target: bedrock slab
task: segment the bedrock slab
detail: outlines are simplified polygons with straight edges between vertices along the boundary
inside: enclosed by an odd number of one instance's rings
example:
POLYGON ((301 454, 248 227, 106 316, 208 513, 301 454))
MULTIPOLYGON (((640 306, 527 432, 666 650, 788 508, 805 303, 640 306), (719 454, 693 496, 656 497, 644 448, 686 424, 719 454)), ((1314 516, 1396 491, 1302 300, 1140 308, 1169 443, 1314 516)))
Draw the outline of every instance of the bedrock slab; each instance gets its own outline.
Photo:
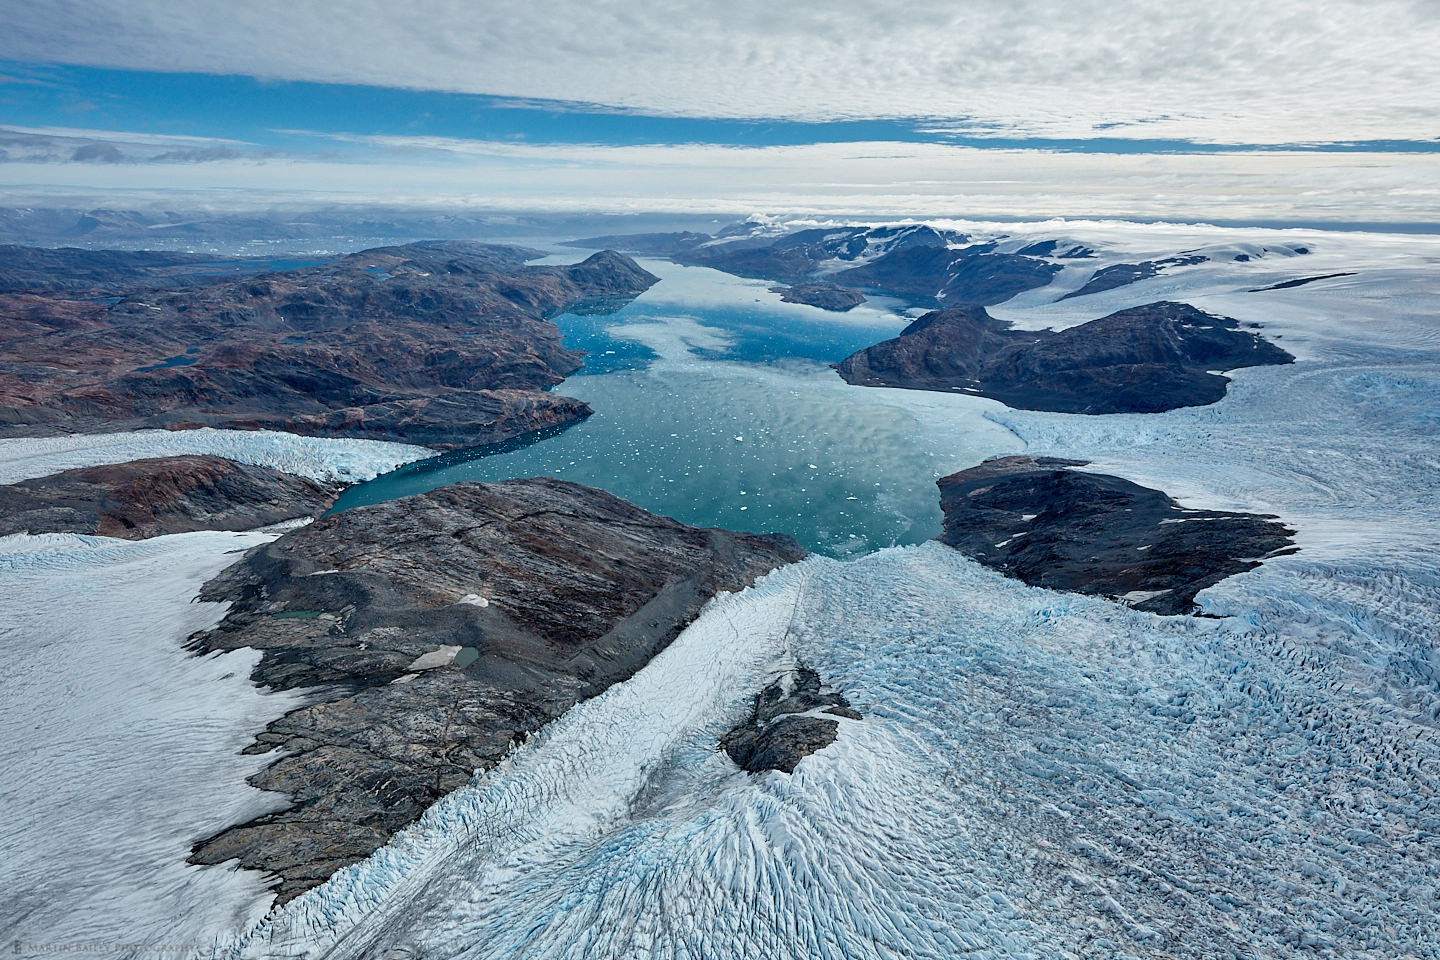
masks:
POLYGON ((315 516, 329 508, 340 488, 264 467, 243 464, 220 457, 192 455, 145 459, 117 464, 76 469, 0 487, 0 536, 16 533, 74 533, 135 539, 201 530, 247 530, 292 519, 315 516))
POLYGON ((254 647, 262 653, 252 680, 276 689, 315 688, 317 701, 270 724, 249 751, 284 753, 250 782, 292 796, 289 808, 228 829, 195 845, 192 859, 209 865, 232 861, 275 874, 282 902, 324 881, 333 871, 367 856, 442 796, 500 760, 509 748, 575 704, 632 675, 679 633, 717 591, 741 589, 777 566, 803 558, 804 550, 790 538, 695 528, 652 514, 605 492, 547 477, 490 484, 466 483, 331 515, 254 550, 206 586, 202 598, 233 603, 216 629, 192 638, 198 652, 254 647))

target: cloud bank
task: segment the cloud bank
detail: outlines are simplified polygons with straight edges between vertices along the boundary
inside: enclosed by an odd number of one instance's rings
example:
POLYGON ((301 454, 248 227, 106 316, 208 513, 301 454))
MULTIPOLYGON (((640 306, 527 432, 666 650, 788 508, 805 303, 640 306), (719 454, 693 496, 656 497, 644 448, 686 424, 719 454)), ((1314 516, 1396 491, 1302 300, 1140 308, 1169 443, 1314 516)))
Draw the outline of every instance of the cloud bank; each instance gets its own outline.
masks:
POLYGON ((1440 138, 1440 14, 1433 0, 1212 0, 1203 4, 1101 0, 908 0, 900 5, 851 0, 788 7, 765 0, 673 0, 663 3, 551 0, 522 5, 450 0, 419 0, 401 5, 365 0, 337 4, 315 0, 187 0, 56 0, 43 4, 12 4, 0 42, 0 57, 31 61, 363 84, 589 102, 661 114, 780 118, 926 117, 962 133, 1071 138, 1101 135, 1260 143, 1440 138))
POLYGON ((223 200, 228 204, 361 203, 428 208, 692 213, 761 211, 845 215, 959 217, 1121 216, 1141 219, 1263 221, 1440 222, 1440 154, 1297 153, 1187 154, 1089 154, 882 142, 773 147, 670 145, 626 147, 539 145, 433 138, 353 137, 369 148, 363 161, 283 156, 189 164, 22 163, 0 164, 0 190, 13 197, 81 195, 124 205, 150 195, 169 205, 223 200))

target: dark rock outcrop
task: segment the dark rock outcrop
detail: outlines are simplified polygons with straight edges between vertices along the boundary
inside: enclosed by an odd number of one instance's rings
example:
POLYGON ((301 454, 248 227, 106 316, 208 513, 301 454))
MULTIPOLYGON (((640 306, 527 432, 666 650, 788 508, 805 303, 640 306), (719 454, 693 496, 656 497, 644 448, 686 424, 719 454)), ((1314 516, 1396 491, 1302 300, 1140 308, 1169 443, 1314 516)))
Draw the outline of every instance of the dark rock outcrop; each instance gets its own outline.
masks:
POLYGON ((582 402, 545 392, 580 366, 582 354, 563 348, 559 330, 546 319, 575 301, 616 300, 645 290, 657 280, 623 255, 605 251, 572 266, 524 267, 533 250, 462 243, 427 243, 365 251, 323 266, 182 290, 132 290, 115 301, 77 302, 30 294, 0 295, 0 436, 165 427, 274 428, 302 434, 397 440, 444 448, 478 446, 577 421, 591 412, 582 402))
POLYGON ((844 696, 835 691, 824 691, 818 674, 801 664, 789 674, 770 683, 756 696, 750 717, 727 733, 719 744, 737 765, 752 773, 773 770, 791 773, 803 758, 827 746, 837 738, 839 724, 817 713, 859 720, 862 716, 852 709, 844 696))
POLYGON ((1208 256, 1195 254, 1178 256, 1152 261, 1145 261, 1133 264, 1117 264, 1097 270, 1082 287, 1059 298, 1060 301, 1113 289, 1156 276, 1169 267, 1194 265, 1208 261, 1208 256))
POLYGON ((996 399, 1014 408, 1090 414, 1160 411, 1215 402, 1225 395, 1228 378, 1208 371, 1293 362, 1292 356, 1231 319, 1212 316, 1184 303, 1160 302, 1126 310, 1060 331, 1018 331, 979 308, 960 308, 931 312, 911 323, 898 337, 857 352, 836 366, 841 376, 850 384, 967 392, 996 399))
POLYGON ((262 653, 252 679, 273 688, 318 687, 321 699, 270 724, 250 752, 285 751, 285 755, 250 779, 256 787, 290 793, 294 805, 204 839, 192 852, 194 863, 238 862, 277 874, 282 901, 320 883, 338 868, 369 855, 437 799, 501 759, 510 747, 576 703, 631 675, 670 642, 718 590, 738 590, 777 566, 800 559, 805 552, 791 539, 688 527, 591 488, 545 478, 490 484, 461 484, 328 516, 256 549, 207 585, 201 597, 234 604, 219 626, 192 639, 197 651, 255 648, 262 653))
POLYGON ((1355 272, 1339 272, 1328 274, 1299 278, 1278 282, 1264 287, 1252 288, 1247 292, 1262 292, 1294 288, 1323 280, 1354 276, 1355 272))
POLYGON ((1096 252, 1091 248, 1082 244, 1069 243, 1064 250, 1060 250, 1061 241, 1053 239, 1030 243, 1017 251, 1018 255, 1029 256, 1051 257, 1059 259, 1077 259, 1093 257, 1096 252))
POLYGON ((671 255, 681 264, 708 267, 740 276, 796 283, 809 279, 822 267, 886 255, 905 250, 936 247, 944 249, 948 243, 964 241, 964 235, 920 225, 890 227, 845 227, 808 229, 777 237, 761 235, 700 245, 671 255))
POLYGON ((1061 269, 1058 265, 1033 257, 992 252, 992 245, 980 245, 958 249, 938 246, 903 248, 887 254, 865 265, 833 274, 836 282, 898 295, 918 303, 953 305, 971 304, 986 305, 998 304, 1024 291, 1047 285, 1061 269))
POLYGON ((779 293, 783 302, 804 304, 835 312, 845 312, 866 301, 866 297, 858 291, 848 288, 826 283, 802 283, 786 287, 771 287, 770 292, 779 293))
POLYGON ((1273 516, 1182 508, 1164 493, 1116 477, 1071 470, 1085 461, 1015 456, 993 460, 938 480, 945 527, 938 539, 982 563, 1032 585, 1123 599, 1138 609, 1169 615, 1193 612, 1195 593, 1228 577, 1258 567, 1262 559, 1294 552, 1290 531, 1273 516))
POLYGON ((78 469, 0 487, 0 534, 62 532, 137 539, 200 530, 244 530, 297 518, 317 516, 332 504, 338 488, 278 471, 211 456, 177 456, 78 469))

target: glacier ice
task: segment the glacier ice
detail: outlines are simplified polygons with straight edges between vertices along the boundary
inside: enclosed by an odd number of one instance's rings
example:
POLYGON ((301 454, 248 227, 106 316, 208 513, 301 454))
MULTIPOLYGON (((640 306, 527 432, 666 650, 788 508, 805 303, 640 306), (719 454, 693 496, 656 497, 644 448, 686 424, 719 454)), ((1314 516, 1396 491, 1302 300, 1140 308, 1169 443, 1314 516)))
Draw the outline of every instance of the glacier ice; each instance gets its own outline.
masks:
POLYGON ((500 767, 443 801, 390 847, 298 900, 241 942, 216 947, 220 956, 660 957, 1281 956, 1306 951, 1337 957, 1437 956, 1440 936, 1430 923, 1440 888, 1433 799, 1440 763, 1430 614, 1440 603, 1440 568, 1387 582, 1388 631, 1372 631, 1353 608, 1384 574, 1359 564, 1337 577, 1353 586, 1317 600, 1312 581, 1325 572, 1301 561, 1262 569, 1246 615, 1223 620, 1153 617, 1105 601, 1024 587, 935 544, 887 550, 850 563, 818 559, 775 573, 745 594, 722 599, 635 678, 576 708, 500 767), (740 775, 714 746, 760 686, 792 656, 816 666, 866 717, 843 725, 837 743, 805 760, 794 774, 740 775))
MULTIPOLYGON (((1440 382, 1431 239, 1246 232, 1234 243, 1307 242, 1306 272, 1365 267, 1345 282, 1250 295, 1235 292, 1294 274, 1296 259, 1213 263, 1055 306, 1033 290, 994 311, 1024 326, 1057 325, 1165 296, 1267 326, 1302 362, 1240 372, 1220 404, 1153 415, 1090 417, 1021 412, 971 397, 873 390, 921 424, 916 442, 941 444, 984 417, 1028 452, 1090 458, 1096 468, 1165 489, 1190 505, 1275 512, 1300 529, 1301 550, 1200 594, 1208 617, 1157 618, 1105 600, 1029 589, 935 544, 886 550, 847 563, 814 558, 715 604, 635 678, 579 706, 496 768, 444 800, 394 843, 237 938, 216 941, 214 956, 487 957, 1440 957, 1440 660, 1434 627, 1440 616, 1440 464, 1434 456, 1440 382), (815 667, 865 715, 789 776, 739 774, 715 747, 759 687, 796 657, 815 667)), ((1066 224, 1117 262, 1147 252, 1174 253, 1177 235, 1223 243, 1219 228, 1066 224)))
MULTIPOLYGON (((1081 222, 994 225, 1017 243, 1061 233, 1100 252, 1076 266, 1075 287, 1096 267, 1203 247, 1216 261, 1055 305, 1056 288, 1029 292, 991 311, 1026 328, 1067 324, 1149 300, 1175 298, 1264 327, 1300 359, 1294 366, 1240 370, 1220 403, 1150 415, 1092 417, 1012 411, 991 400, 908 391, 847 389, 895 412, 917 450, 974 447, 1091 459, 1091 467, 1164 489, 1189 506, 1274 512, 1298 529, 1301 549, 1201 593, 1205 617, 1158 618, 1109 601, 1027 588, 936 544, 885 550, 847 562, 814 557, 712 602, 696 622, 633 678, 577 706, 371 856, 261 920, 256 877, 180 865, 194 835, 261 810, 266 798, 234 790, 253 761, 233 754, 282 702, 248 690, 244 661, 184 660, 178 638, 218 616, 184 595, 249 534, 191 534, 130 545, 79 537, 0 541, 0 640, 10 658, 4 750, 35 783, 6 783, 4 800, 26 813, 7 840, 0 881, 31 896, 0 908, 9 937, 51 924, 74 940, 99 916, 128 939, 142 924, 209 957, 521 958, 922 957, 1440 957, 1440 564, 1439 343, 1440 238, 1081 222), (759 688, 799 659, 816 669, 865 715, 789 775, 744 775, 716 747, 759 688), (94 715, 55 699, 72 689, 134 721, 111 770, 93 748, 54 753, 94 715), (194 701, 214 712, 192 732, 142 719, 194 701), (1277 280, 1345 270, 1356 276, 1261 294, 1246 291, 1277 280), (1299 244, 1312 254, 1223 261, 1220 253, 1299 244), (37 642, 45 617, 60 623, 55 646, 37 642), (112 808, 123 801, 146 815, 127 819, 112 808)), ((707 360, 691 352, 701 329, 639 330, 662 348, 657 374, 786 379, 786 370, 707 360)))
POLYGON ((192 532, 135 542, 77 535, 16 535, 0 538, 0 650, 6 665, 0 677, 0 810, 0 890, 0 941, 19 944, 130 943, 190 944, 218 930, 256 921, 270 899, 259 874, 186 866, 190 845, 203 836, 276 807, 275 797, 249 787, 243 781, 266 761, 238 753, 266 723, 303 702, 295 694, 261 694, 247 678, 259 655, 248 651, 198 659, 184 650, 185 637, 220 621, 226 605, 192 602, 203 582, 233 561, 235 553, 275 537, 275 532, 192 532))
POLYGON ((277 431, 225 430, 207 427, 190 430, 152 430, 26 438, 0 438, 0 483, 8 484, 71 469, 132 461, 138 459, 194 454, 215 455, 258 466, 264 466, 316 480, 353 482, 370 478, 408 462, 435 455, 429 448, 395 442, 360 439, 309 437, 277 431))

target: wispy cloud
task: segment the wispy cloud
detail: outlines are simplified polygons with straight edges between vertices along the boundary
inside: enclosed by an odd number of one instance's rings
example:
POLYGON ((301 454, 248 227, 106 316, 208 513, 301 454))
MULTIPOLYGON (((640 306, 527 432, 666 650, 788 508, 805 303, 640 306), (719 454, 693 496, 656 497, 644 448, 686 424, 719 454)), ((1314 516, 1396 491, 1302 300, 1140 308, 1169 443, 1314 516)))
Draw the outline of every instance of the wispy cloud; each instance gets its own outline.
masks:
POLYGON ((785 7, 768 0, 677 0, 664 6, 611 0, 555 0, 534 4, 473 3, 469 0, 415 0, 400 7, 377 0, 252 0, 242 5, 225 0, 55 0, 45 4, 14 4, 0 39, 0 56, 23 60, 366 84, 596 103, 663 114, 720 117, 850 118, 889 117, 969 118, 969 134, 1069 138, 1102 135, 1267 143, 1440 138, 1440 21, 1433 0, 1218 0, 1189 5, 1160 0, 1010 0, 911 0, 897 4, 842 0, 785 7))
POLYGON ((0 161, 14 163, 48 164, 61 163, 199 163, 246 158, 257 159, 278 154, 242 141, 219 138, 59 127, 29 127, 0 124, 0 161))

